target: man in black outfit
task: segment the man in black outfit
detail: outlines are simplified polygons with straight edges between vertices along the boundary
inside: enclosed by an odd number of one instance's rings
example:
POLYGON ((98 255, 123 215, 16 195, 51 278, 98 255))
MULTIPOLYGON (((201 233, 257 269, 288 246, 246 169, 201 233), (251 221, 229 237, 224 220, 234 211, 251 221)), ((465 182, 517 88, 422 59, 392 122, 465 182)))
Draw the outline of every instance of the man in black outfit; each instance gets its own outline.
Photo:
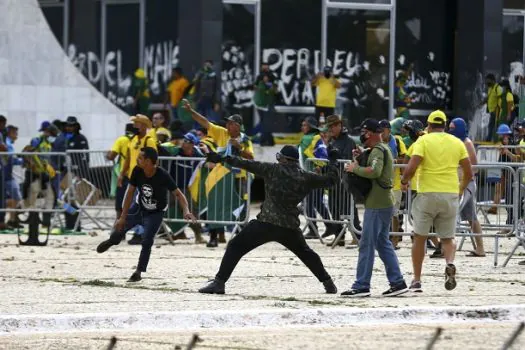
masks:
POLYGON ((222 157, 213 152, 208 154, 207 161, 214 163, 225 163, 234 167, 244 169, 256 175, 264 178, 265 186, 265 200, 256 220, 252 220, 241 232, 230 241, 222 260, 220 268, 214 280, 199 290, 200 293, 215 294, 225 294, 225 283, 230 277, 237 264, 244 255, 261 245, 273 241, 278 242, 293 252, 314 274, 323 285, 327 293, 332 294, 337 293, 337 289, 330 276, 325 269, 319 256, 307 244, 299 228, 299 212, 297 205, 314 189, 333 186, 340 180, 336 162, 338 153, 335 149, 329 148, 329 157, 330 163, 327 167, 326 175, 320 175, 303 170, 298 165, 299 156, 297 148, 285 145, 277 155, 278 164, 265 163, 248 160, 230 156, 222 157))
POLYGON ((144 226, 144 237, 136 271, 131 276, 128 282, 137 282, 141 280, 141 273, 146 271, 149 260, 154 239, 162 223, 164 213, 168 206, 168 190, 177 200, 182 209, 185 219, 195 221, 195 217, 189 211, 186 197, 177 187, 175 182, 167 171, 157 166, 158 153, 153 147, 146 147, 141 149, 136 166, 133 171, 127 189, 122 212, 109 238, 98 245, 97 252, 102 253, 108 250, 111 246, 120 244, 127 231, 139 224, 144 226), (128 213, 135 191, 138 187, 139 193, 135 199, 138 205, 135 212, 128 213))

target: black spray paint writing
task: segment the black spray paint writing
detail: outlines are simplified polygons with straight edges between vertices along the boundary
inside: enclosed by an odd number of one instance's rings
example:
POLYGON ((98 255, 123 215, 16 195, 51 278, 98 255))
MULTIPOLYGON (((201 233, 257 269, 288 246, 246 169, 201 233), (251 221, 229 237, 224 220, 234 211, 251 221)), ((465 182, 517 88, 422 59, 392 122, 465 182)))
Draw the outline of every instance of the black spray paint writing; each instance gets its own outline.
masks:
MULTIPOLYGON (((76 45, 72 44, 68 48, 68 57, 81 73, 87 78, 89 82, 96 86, 104 79, 107 89, 106 97, 113 103, 120 107, 125 107, 130 106, 133 102, 133 96, 130 95, 130 89, 134 72, 122 72, 122 63, 124 58, 120 50, 109 51, 102 60, 95 52, 77 52, 76 45)), ((168 41, 146 46, 144 53, 144 68, 150 84, 150 91, 152 95, 160 95, 163 91, 171 76, 172 69, 177 66, 178 60, 178 46, 171 41, 168 41)))

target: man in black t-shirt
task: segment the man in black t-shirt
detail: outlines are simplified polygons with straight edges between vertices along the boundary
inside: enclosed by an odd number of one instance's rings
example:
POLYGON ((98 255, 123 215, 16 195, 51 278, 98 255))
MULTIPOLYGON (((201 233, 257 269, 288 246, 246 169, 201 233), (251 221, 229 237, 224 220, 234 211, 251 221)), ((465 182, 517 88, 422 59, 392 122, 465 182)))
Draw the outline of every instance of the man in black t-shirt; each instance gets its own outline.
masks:
POLYGON ((119 244, 128 230, 139 224, 144 226, 144 236, 142 242, 142 247, 136 271, 131 276, 128 282, 137 282, 141 280, 141 273, 146 271, 150 256, 154 238, 162 223, 164 213, 168 206, 168 191, 174 195, 182 209, 185 220, 195 221, 195 217, 190 213, 185 195, 178 189, 174 180, 163 168, 157 167, 158 153, 153 147, 146 147, 141 149, 136 166, 131 175, 125 197, 122 212, 109 238, 98 245, 97 252, 102 253, 108 250, 111 246, 119 244), (136 189, 138 189, 138 194, 135 199, 137 205, 133 211, 128 213, 136 189))

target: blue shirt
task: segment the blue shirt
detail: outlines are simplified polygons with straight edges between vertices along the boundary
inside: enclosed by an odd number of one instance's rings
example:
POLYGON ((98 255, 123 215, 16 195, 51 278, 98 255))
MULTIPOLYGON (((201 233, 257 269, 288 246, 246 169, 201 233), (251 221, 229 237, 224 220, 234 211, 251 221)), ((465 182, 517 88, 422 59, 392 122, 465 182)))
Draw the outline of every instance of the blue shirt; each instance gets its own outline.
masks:
MULTIPOLYGON (((12 174, 13 170, 14 165, 21 165, 23 164, 23 160, 17 156, 13 155, 9 155, 7 159, 7 163, 4 168, 5 179, 6 181, 14 179, 13 178, 12 174)), ((14 155, 15 151, 14 146, 14 142, 8 137, 7 136, 6 142, 7 148, 7 152, 14 155)))
POLYGON ((390 148, 392 155, 393 159, 399 158, 398 157, 397 143, 394 136, 392 135, 390 135, 390 139, 388 141, 388 145, 390 148))

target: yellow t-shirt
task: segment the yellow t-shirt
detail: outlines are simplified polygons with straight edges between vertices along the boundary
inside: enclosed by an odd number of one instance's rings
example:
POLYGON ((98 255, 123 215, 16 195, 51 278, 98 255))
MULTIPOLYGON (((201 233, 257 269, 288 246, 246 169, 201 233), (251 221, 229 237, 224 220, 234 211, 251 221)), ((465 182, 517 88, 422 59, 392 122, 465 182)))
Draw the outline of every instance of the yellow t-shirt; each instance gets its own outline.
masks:
POLYGON ((129 161, 128 178, 130 178, 133 170, 137 164, 137 160, 141 149, 145 147, 153 147, 157 150, 156 139, 148 135, 139 140, 138 135, 135 135, 129 142, 128 150, 128 154, 130 158, 129 161))
MULTIPOLYGON (((412 191, 418 191, 418 180, 420 171, 420 167, 418 167, 411 181, 411 185, 410 186, 412 191)), ((406 153, 406 155, 409 159, 413 154, 414 147, 413 149, 414 144, 412 144, 408 149, 406 153)))
POLYGON ((183 78, 176 79, 170 82, 167 88, 167 90, 170 94, 170 99, 171 105, 172 107, 176 107, 182 98, 183 98, 185 89, 190 85, 189 81, 186 78, 182 77, 183 78))
POLYGON ((489 113, 491 113, 496 111, 496 107, 500 107, 501 109, 501 99, 503 92, 502 87, 497 84, 496 84, 490 88, 488 92, 487 103, 487 108, 489 113))
POLYGON ((130 138, 126 136, 120 136, 114 143, 111 149, 111 151, 116 152, 119 157, 119 161, 120 169, 122 169, 124 164, 124 162, 128 154, 128 147, 130 142, 130 138))
MULTIPOLYGON (((217 151, 221 152, 225 150, 231 137, 230 136, 226 128, 217 125, 212 123, 209 123, 208 133, 208 137, 211 137, 215 142, 217 146, 217 151)), ((253 146, 251 140, 247 140, 244 144, 241 144, 242 148, 242 151, 248 151, 253 157, 254 153, 253 146)), ((246 172, 243 169, 237 177, 245 177, 246 172)))
MULTIPOLYGON (((401 190, 401 180, 402 168, 398 167, 394 167, 393 178, 393 191, 397 191, 401 190)), ((399 135, 394 136, 399 147, 398 158, 402 158, 406 156, 407 152, 407 150, 405 144, 402 139, 399 135)))
POLYGON ((156 140, 157 140, 157 135, 156 137, 157 130, 162 130, 166 131, 169 135, 169 138, 171 138, 171 133, 167 128, 161 127, 159 128, 152 128, 148 130, 147 135, 148 136, 156 140))
POLYGON ((328 79, 323 76, 319 78, 314 86, 317 86, 316 106, 322 107, 335 108, 336 103, 337 89, 332 82, 332 78, 328 79))
POLYGON ((418 139, 413 146, 412 156, 421 156, 422 160, 419 166, 418 183, 418 193, 430 192, 445 193, 459 193, 458 165, 460 161, 468 157, 468 153, 463 142, 454 136, 443 132, 434 132, 423 136, 418 139))

